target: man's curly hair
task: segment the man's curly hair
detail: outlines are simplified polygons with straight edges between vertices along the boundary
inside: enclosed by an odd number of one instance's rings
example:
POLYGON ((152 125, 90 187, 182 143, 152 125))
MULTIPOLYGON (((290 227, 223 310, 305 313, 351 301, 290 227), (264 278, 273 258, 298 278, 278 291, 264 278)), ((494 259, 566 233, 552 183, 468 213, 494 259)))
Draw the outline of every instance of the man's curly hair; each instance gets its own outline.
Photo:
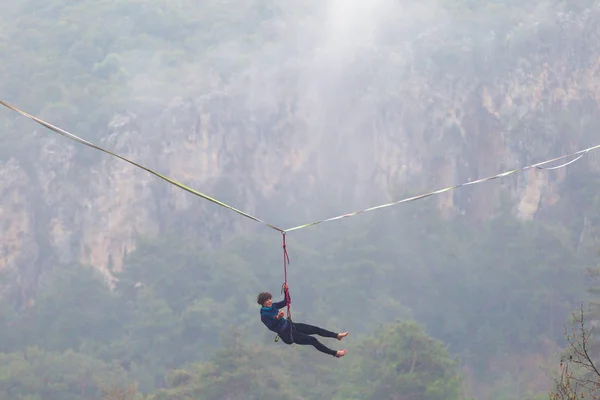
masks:
POLYGON ((259 293, 257 297, 257 302, 259 305, 263 305, 266 301, 272 298, 272 297, 271 293, 267 292, 261 292, 263 293, 259 293))

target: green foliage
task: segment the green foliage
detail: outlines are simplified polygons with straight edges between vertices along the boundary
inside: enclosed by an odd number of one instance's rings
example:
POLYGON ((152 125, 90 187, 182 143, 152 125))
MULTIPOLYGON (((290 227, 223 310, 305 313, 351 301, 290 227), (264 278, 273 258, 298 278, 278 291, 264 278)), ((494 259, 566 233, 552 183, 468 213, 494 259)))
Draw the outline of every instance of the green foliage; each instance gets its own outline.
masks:
MULTIPOLYGON (((342 360, 331 360, 306 348, 272 343, 273 335, 262 327, 254 299, 257 292, 270 289, 277 298, 282 278, 279 238, 264 234, 234 238, 215 248, 188 235, 140 239, 125 261, 113 291, 90 266, 58 265, 42 274, 34 304, 24 310, 16 305, 21 296, 9 285, 0 302, 1 399, 79 398, 82 382, 89 397, 99 397, 101 384, 136 381, 157 400, 171 398, 259 398, 263 399, 374 398, 384 394, 416 394, 425 399, 460 399, 461 378, 449 354, 458 355, 480 381, 497 379, 487 366, 506 353, 525 356, 543 351, 543 343, 560 341, 563 317, 584 294, 581 271, 598 240, 599 178, 586 168, 571 167, 556 205, 539 213, 540 219, 524 223, 504 213, 480 225, 464 216, 445 221, 427 199, 361 218, 290 235, 291 275, 294 319, 353 333, 360 345, 348 341, 349 355, 342 360), (397 323, 412 318, 420 323, 397 323)), ((286 21, 314 24, 321 16, 310 8, 318 2, 301 3, 257 0, 230 2, 50 1, 32 0, 0 4, 0 54, 10 54, 10 62, 0 63, 0 92, 5 100, 94 141, 104 137, 116 110, 140 111, 144 115, 173 95, 184 97, 217 90, 230 96, 221 111, 226 115, 250 107, 228 85, 258 69, 256 54, 268 54, 281 38, 297 28, 286 21)), ((374 60, 356 75, 357 81, 379 74, 378 65, 390 64, 383 80, 347 92, 392 110, 408 88, 430 85, 429 103, 448 82, 492 82, 520 69, 533 70, 537 63, 571 47, 552 44, 578 35, 587 28, 570 20, 569 28, 557 29, 552 18, 528 23, 547 2, 443 0, 451 24, 440 23, 438 33, 419 35, 412 64, 397 55, 406 44, 391 43, 369 50, 374 60), (381 54, 392 54, 403 62, 390 62, 381 54)), ((542 106, 527 115, 501 115, 499 130, 511 136, 510 144, 525 159, 596 139, 599 124, 594 101, 576 100, 554 109, 542 98, 542 106)), ((11 116, 0 123, 0 161, 13 156, 33 163, 38 136, 31 136, 32 123, 11 116)), ((277 103, 261 122, 274 141, 287 139, 292 123, 305 127, 308 122, 286 114, 277 103)), ((440 161, 466 143, 457 124, 441 128, 443 139, 430 149, 440 161)), ((491 397, 525 399, 528 394, 507 388, 515 375, 502 372, 491 397)), ((181 216, 193 230, 214 231, 201 212, 181 216)), ((234 200, 241 190, 234 173, 215 187, 234 200)), ((273 63, 305 68, 297 60, 302 44, 273 63)), ((557 4, 567 11, 580 12, 588 1, 557 4)), ((224 129, 247 128, 245 113, 224 129)), ((381 36, 404 37, 397 22, 381 36)), ((172 231, 179 233, 179 220, 172 219, 172 231)), ((226 116, 210 115, 227 126, 226 116)), ((409 106, 421 111, 420 99, 409 106)))
POLYGON ((217 352, 214 359, 205 364, 197 364, 170 372, 167 377, 167 388, 156 391, 149 399, 164 400, 174 398, 187 399, 220 399, 225 398, 238 399, 298 399, 337 398, 351 399, 376 398, 409 392, 424 399, 462 399, 461 379, 454 363, 440 343, 429 338, 416 323, 403 323, 389 326, 366 338, 347 355, 348 361, 324 359, 322 354, 306 359, 292 347, 279 351, 261 346, 257 347, 242 343, 235 333, 224 342, 225 347, 217 352), (311 378, 306 371, 322 370, 321 374, 311 378), (325 382, 327 374, 338 379, 325 382), (307 387, 300 382, 311 382, 314 387, 307 387), (338 371, 332 375, 332 368, 338 371))
POLYGON ((461 376, 457 373, 456 366, 441 342, 429 338, 415 322, 405 322, 397 324, 378 327, 375 334, 354 347, 348 382, 336 395, 338 399, 369 399, 390 397, 390 398, 406 396, 427 400, 446 399, 462 399, 461 376))
POLYGON ((124 333, 121 322, 124 315, 117 296, 109 289, 103 278, 95 269, 75 264, 65 265, 58 264, 43 274, 35 306, 27 312, 30 316, 26 325, 31 334, 30 340, 46 349, 62 351, 69 349, 78 349, 87 342, 109 341, 118 338, 124 333))
MULTIPOLYGON (((289 272, 294 318, 335 330, 349 330, 353 337, 361 338, 358 348, 350 340, 348 356, 334 364, 310 348, 273 344, 273 335, 261 326, 254 298, 259 291, 271 289, 278 300, 281 280, 281 250, 269 235, 235 239, 216 250, 190 239, 162 236, 155 239, 141 239, 125 260, 114 291, 92 269, 77 265, 58 265, 41 276, 38 298, 32 308, 12 316, 7 312, 3 317, 13 328, 1 331, 3 351, 14 352, 35 344, 60 352, 70 348, 99 361, 121 365, 146 393, 161 388, 155 396, 167 396, 175 390, 217 397, 225 393, 235 397, 235 381, 258 396, 315 398, 351 395, 347 386, 356 398, 367 398, 378 391, 411 386, 436 398, 436 391, 460 386, 456 368, 438 339, 449 346, 450 353, 478 372, 475 379, 484 380, 488 365, 506 352, 526 354, 543 351, 544 342, 561 339, 563 317, 581 297, 584 285, 577 277, 584 260, 575 255, 572 237, 563 229, 540 221, 520 222, 504 214, 478 227, 459 217, 447 221, 441 218, 424 202, 352 222, 353 229, 334 236, 326 232, 288 239, 292 261, 289 272), (414 356, 407 348, 412 341, 418 345, 418 360, 432 358, 420 376, 391 374, 414 356), (165 383, 165 375, 176 368, 188 370, 192 384, 165 383), (258 382, 253 359, 262 366, 274 365, 260 374, 270 375, 281 360, 281 375, 258 382), (423 324, 431 339, 412 323, 388 324, 411 317, 423 324), (348 364, 350 369, 338 376, 334 366, 348 364), (391 349, 389 359, 380 352, 384 342, 391 349), (373 376, 368 378, 370 368, 378 366, 373 376), (286 382, 272 387, 267 381, 286 382), (203 368, 189 371, 195 362, 203 368), (235 332, 244 332, 232 343, 235 332), (398 367, 385 366, 384 359, 398 367)), ((497 375, 495 399, 513 395, 514 391, 502 388, 502 377, 497 375)))
POLYGON ((203 399, 214 400, 226 398, 231 399, 283 399, 290 400, 303 398, 300 393, 295 392, 290 385, 293 379, 285 367, 286 360, 280 355, 261 347, 253 347, 239 343, 234 340, 228 340, 225 348, 217 352, 214 359, 207 364, 191 366, 190 370, 175 370, 167 376, 168 385, 166 389, 157 391, 150 399, 155 400, 165 400, 173 398, 179 398, 183 400, 203 399))
POLYGON ((128 254, 114 292, 90 269, 75 265, 58 266, 42 276, 37 302, 28 312, 14 318, 13 339, 5 351, 14 351, 32 343, 60 351, 71 348, 104 361, 119 363, 147 393, 164 386, 164 375, 201 361, 202 367, 184 388, 173 382, 156 396, 182 390, 207 396, 221 396, 235 381, 258 396, 333 397, 337 389, 363 382, 362 386, 351 390, 358 399, 387 387, 403 388, 409 381, 436 399, 436 391, 460 386, 455 364, 446 359, 446 351, 438 340, 448 344, 452 354, 479 371, 477 380, 485 376, 485 366, 501 353, 541 351, 546 340, 560 340, 562 316, 577 301, 582 285, 575 278, 579 270, 570 237, 561 229, 541 222, 520 222, 505 215, 476 228, 459 218, 447 222, 431 212, 426 203, 353 222, 357 228, 350 235, 311 235, 310 241, 290 238, 288 244, 294 261, 290 266, 294 320, 314 323, 332 330, 351 330, 353 336, 364 337, 358 348, 349 342, 349 355, 333 362, 350 363, 348 383, 313 349, 272 343, 273 335, 261 326, 254 298, 258 291, 273 288, 276 300, 281 282, 280 249, 259 235, 255 239, 239 238, 216 250, 196 242, 166 236, 140 240, 135 251, 128 254), (280 387, 253 381, 252 359, 262 366, 281 358, 283 375, 272 380, 288 382, 280 387), (432 358, 420 376, 386 375, 387 367, 397 372, 414 355, 406 347, 418 345, 418 360, 432 358), (414 317, 435 339, 425 336, 413 322, 380 328, 379 324, 414 317), (392 351, 387 359, 376 344, 385 343, 392 351), (370 366, 382 364, 369 379, 370 366), (383 360, 394 361, 399 369, 392 369, 383 360), (244 332, 232 343, 231 335, 244 332))
POLYGON ((26 400, 51 399, 58 398, 66 400, 77 400, 83 397, 99 399, 104 388, 113 385, 126 385, 130 379, 127 373, 118 366, 105 363, 85 355, 70 350, 63 353, 47 352, 35 346, 18 353, 0 353, 0 364, 2 368, 0 375, 0 399, 26 400))

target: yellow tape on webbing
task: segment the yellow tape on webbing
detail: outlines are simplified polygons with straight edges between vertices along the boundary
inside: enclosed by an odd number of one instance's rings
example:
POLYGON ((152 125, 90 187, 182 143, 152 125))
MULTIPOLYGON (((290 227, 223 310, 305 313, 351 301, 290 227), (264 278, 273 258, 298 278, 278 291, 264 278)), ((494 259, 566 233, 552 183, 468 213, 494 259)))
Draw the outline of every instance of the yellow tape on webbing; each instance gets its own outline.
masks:
POLYGON ((338 220, 357 215, 370 211, 421 199, 431 196, 454 190, 460 187, 471 185, 507 176, 517 172, 535 168, 547 170, 557 169, 568 165, 578 160, 586 154, 594 150, 600 149, 600 145, 596 145, 573 153, 558 157, 545 161, 505 172, 488 177, 479 179, 456 185, 419 195, 388 203, 368 208, 363 210, 345 214, 330 218, 286 229, 285 232, 289 232, 301 229, 323 223, 338 220), (576 155, 580 155, 577 158, 559 166, 548 168, 542 168, 541 165, 547 164, 559 160, 576 155))
POLYGON ((283 232, 283 230, 273 225, 267 223, 247 213, 237 209, 218 200, 204 194, 181 183, 148 168, 142 165, 87 141, 79 137, 38 118, 19 109, 1 100, 0 99, 0 104, 28 118, 57 133, 82 144, 118 158, 146 171, 182 189, 197 196, 205 199, 228 209, 280 232, 283 232))

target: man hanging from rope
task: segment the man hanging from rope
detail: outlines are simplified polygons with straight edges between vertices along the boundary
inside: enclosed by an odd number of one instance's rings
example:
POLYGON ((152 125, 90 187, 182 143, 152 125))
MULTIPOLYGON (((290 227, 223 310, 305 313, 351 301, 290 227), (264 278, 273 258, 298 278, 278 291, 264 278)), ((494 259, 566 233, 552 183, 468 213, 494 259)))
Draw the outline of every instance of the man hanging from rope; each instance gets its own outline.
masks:
MULTIPOLYGON (((318 335, 324 337, 336 338, 341 341, 349 333, 347 332, 337 334, 316 326, 302 323, 295 323, 288 319, 284 318, 284 312, 279 310, 287 305, 286 299, 276 303, 272 303, 272 295, 268 292, 262 292, 257 297, 257 303, 262 306, 260 310, 261 319, 268 329, 278 334, 282 341, 288 344, 311 345, 321 352, 340 358, 346 354, 347 350, 336 351, 329 348, 324 345, 311 335, 318 335)), ((288 301, 289 301, 288 283, 283 285, 288 301)))

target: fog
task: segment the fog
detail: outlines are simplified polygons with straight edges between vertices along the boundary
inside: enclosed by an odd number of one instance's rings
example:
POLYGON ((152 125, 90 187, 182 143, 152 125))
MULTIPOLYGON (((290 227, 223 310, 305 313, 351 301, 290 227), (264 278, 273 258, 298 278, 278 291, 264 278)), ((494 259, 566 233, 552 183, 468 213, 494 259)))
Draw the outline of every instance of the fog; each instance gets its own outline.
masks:
MULTIPOLYGON (((542 399, 553 387, 562 354, 569 350, 563 329, 574 309, 594 299, 595 282, 587 269, 597 266, 600 156, 590 153, 577 162, 553 171, 533 170, 443 194, 289 232, 286 237, 291 262, 288 267, 293 320, 351 334, 342 341, 318 337, 327 347, 349 350, 342 359, 326 357, 311 346, 286 346, 261 324, 257 294, 269 290, 277 302, 284 277, 280 232, 184 191, 108 155, 90 150, 5 109, 0 112, 0 278, 0 362, 7 374, 0 381, 0 399, 61 398, 113 399, 102 387, 135 385, 153 399, 390 399, 414 394, 413 399, 542 399)), ((598 6, 592 2, 436 1, 196 1, 24 1, 0 7, 0 50, 0 99, 283 229, 300 225, 518 168, 597 144, 598 6)))

